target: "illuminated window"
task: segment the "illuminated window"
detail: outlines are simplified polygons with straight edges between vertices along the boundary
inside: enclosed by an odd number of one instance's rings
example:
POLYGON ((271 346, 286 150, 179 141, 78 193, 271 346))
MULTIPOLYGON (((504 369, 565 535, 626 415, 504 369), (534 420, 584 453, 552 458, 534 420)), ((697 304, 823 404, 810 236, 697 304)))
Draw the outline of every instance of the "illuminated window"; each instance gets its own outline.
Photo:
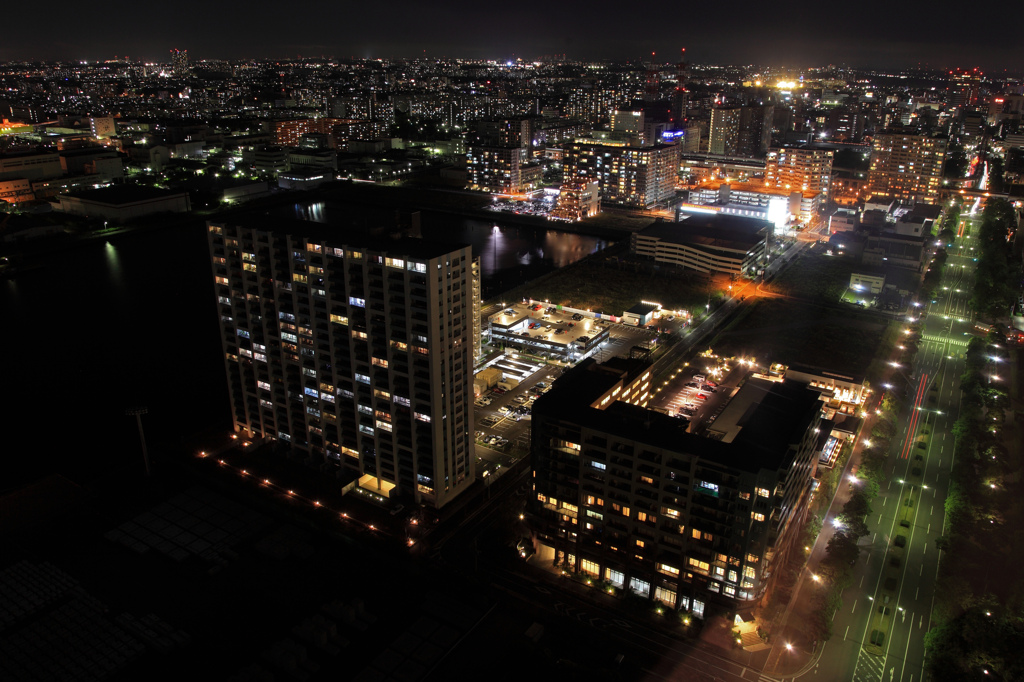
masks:
POLYGON ((668 575, 677 577, 680 573, 679 569, 670 565, 659 563, 657 566, 657 570, 662 573, 668 575))
POLYGON ((756 521, 761 522, 765 521, 765 515, 762 513, 752 512, 751 514, 751 518, 756 521))
POLYGON ((766 498, 770 496, 770 491, 764 488, 756 488, 756 493, 757 491, 758 496, 766 498))

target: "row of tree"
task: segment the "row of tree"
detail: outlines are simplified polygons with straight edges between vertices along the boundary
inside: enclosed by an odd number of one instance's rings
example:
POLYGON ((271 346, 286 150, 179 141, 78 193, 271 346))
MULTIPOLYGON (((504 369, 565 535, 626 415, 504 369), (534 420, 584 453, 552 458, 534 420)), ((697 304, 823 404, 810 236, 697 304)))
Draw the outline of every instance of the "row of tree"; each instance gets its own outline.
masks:
POLYGON ((985 340, 972 339, 966 354, 967 370, 961 379, 962 400, 960 416, 952 429, 955 437, 955 461, 945 504, 946 528, 937 545, 942 552, 931 629, 927 634, 928 666, 934 680, 1024 680, 1024 587, 1016 578, 1024 552, 1024 543, 1019 528, 1024 519, 1024 504, 1021 500, 1021 461, 1003 445, 1004 414, 1008 395, 990 379, 995 370, 992 355, 997 349, 985 340))
POLYGON ((1008 200, 989 200, 984 210, 980 226, 977 231, 975 253, 978 260, 975 285, 971 304, 973 309, 984 315, 997 318, 1007 316, 1010 308, 1019 295, 1022 284, 1022 267, 1019 261, 1013 259, 1009 240, 1016 227, 1016 212, 1008 200))
MULTIPOLYGON (((900 402, 891 391, 883 395, 873 424, 870 439, 866 439, 860 467, 855 481, 851 482, 850 496, 837 518, 835 530, 826 547, 826 557, 819 565, 818 574, 824 588, 817 594, 812 627, 817 639, 824 641, 831 637, 833 615, 841 605, 842 591, 851 584, 853 569, 860 552, 858 540, 870 533, 866 520, 872 512, 871 504, 877 495, 885 475, 883 469, 888 456, 890 440, 895 433, 900 402)), ((838 461, 832 473, 843 471, 838 461)), ((842 481, 830 481, 831 485, 838 485, 842 481)))

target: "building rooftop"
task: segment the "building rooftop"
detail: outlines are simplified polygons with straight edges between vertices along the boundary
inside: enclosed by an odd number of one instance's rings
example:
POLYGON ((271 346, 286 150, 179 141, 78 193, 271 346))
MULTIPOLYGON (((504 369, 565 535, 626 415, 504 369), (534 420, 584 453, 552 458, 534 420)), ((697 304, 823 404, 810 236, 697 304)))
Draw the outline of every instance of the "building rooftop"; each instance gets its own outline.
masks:
POLYGON ((645 316, 658 310, 658 306, 644 303, 637 303, 624 312, 635 314, 636 315, 645 316))
POLYGON ((378 222, 369 227, 363 227, 275 217, 265 212, 243 210, 216 220, 210 220, 210 224, 251 228, 276 233, 285 233, 298 237, 309 238, 340 246, 351 246, 384 253, 401 254, 408 257, 430 259, 470 245, 456 242, 449 243, 436 240, 403 236, 391 237, 387 231, 388 225, 378 222))
POLYGON ((139 202, 180 196, 188 193, 179 191, 167 190, 136 185, 118 185, 97 189, 82 190, 69 193, 70 196, 86 201, 105 204, 114 206, 131 204, 139 202))
POLYGON ((715 214, 710 215, 701 214, 690 216, 678 223, 659 221, 643 229, 639 234, 658 238, 662 240, 680 244, 697 244, 748 249, 764 239, 764 230, 770 231, 774 228, 770 221, 738 216, 715 214))
MULTIPOLYGON (((549 415, 555 418, 638 442, 697 456, 724 465, 756 473, 762 469, 779 469, 792 445, 798 442, 820 410, 819 394, 800 382, 772 383, 763 387, 757 385, 765 382, 748 382, 733 399, 736 405, 728 440, 703 437, 685 431, 687 421, 620 401, 614 401, 604 411, 590 406, 621 379, 627 380, 650 365, 642 361, 618 359, 616 363, 597 364, 591 357, 557 380, 549 392, 537 399, 534 405, 534 417, 549 415)), ((731 420, 724 412, 718 419, 731 420)))

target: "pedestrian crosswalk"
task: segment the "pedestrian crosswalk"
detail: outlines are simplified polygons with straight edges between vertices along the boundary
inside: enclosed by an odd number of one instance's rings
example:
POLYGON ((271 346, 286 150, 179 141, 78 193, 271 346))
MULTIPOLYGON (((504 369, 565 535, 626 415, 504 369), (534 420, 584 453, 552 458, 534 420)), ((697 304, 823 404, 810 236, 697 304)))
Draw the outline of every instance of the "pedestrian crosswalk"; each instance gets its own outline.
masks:
POLYGON ((929 334, 922 335, 923 340, 941 343, 948 343, 953 346, 966 347, 968 346, 968 341, 961 339, 945 337, 929 334))
POLYGON ((884 673, 884 657, 867 653, 862 649, 859 654, 857 663, 853 677, 853 682, 880 682, 884 673))

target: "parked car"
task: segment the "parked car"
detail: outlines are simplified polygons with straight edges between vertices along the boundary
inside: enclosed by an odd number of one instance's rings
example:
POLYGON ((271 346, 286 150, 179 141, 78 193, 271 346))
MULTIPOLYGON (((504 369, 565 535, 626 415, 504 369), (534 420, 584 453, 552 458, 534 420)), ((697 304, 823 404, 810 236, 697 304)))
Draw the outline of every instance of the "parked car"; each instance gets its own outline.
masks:
POLYGON ((699 393, 697 395, 696 393, 696 398, 700 400, 707 400, 707 396, 699 393))

